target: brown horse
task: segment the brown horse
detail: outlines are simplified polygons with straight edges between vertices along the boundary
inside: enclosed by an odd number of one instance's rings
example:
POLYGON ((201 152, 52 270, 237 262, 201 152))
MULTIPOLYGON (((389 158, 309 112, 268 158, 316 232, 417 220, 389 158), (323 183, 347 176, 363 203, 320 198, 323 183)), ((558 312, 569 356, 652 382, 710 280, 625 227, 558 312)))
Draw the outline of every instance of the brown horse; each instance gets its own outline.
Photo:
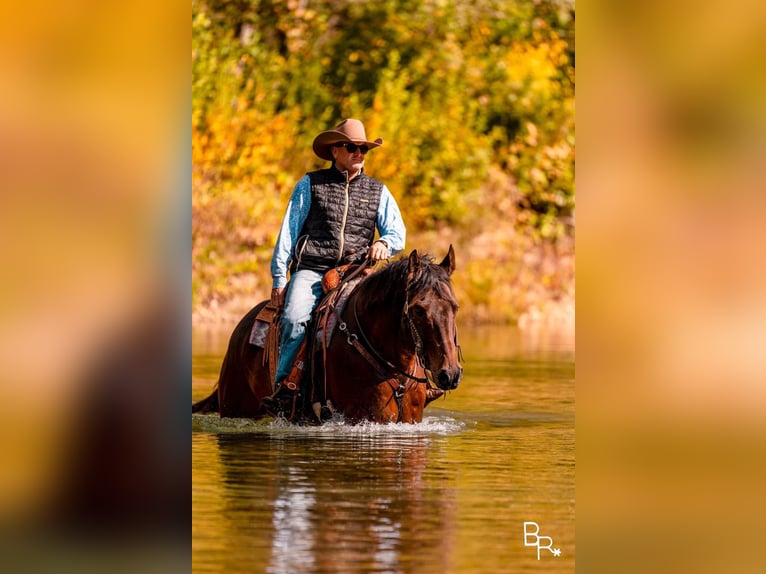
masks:
MULTIPOLYGON (((428 255, 420 256, 415 250, 406 258, 391 263, 362 280, 350 295, 341 313, 337 314, 337 325, 327 348, 323 353, 320 344, 312 357, 317 363, 313 397, 308 401, 309 393, 303 392, 303 413, 306 418, 312 417, 310 403, 330 401, 348 421, 399 422, 415 423, 421 421, 427 401, 427 390, 431 380, 442 392, 456 389, 462 377, 455 319, 458 306, 449 279, 455 268, 455 254, 451 245, 447 255, 439 265, 428 255)), ((272 394, 273 389, 263 357, 264 350, 249 344, 249 336, 257 314, 267 302, 262 302, 243 317, 232 334, 217 386, 211 395, 193 405, 192 412, 220 412, 222 417, 260 417, 265 415, 261 399, 272 394)))

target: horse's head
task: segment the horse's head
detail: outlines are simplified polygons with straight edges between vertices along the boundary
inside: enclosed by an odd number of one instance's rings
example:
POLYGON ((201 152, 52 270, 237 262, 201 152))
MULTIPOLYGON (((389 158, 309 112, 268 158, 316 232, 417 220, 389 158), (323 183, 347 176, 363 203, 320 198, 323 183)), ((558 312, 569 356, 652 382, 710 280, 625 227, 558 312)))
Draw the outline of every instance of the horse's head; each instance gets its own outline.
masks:
POLYGON ((455 319, 458 306, 451 284, 450 278, 455 268, 455 253, 451 244, 447 255, 439 265, 433 263, 430 258, 419 256, 416 250, 412 251, 409 257, 409 267, 407 275, 406 300, 404 311, 405 330, 411 335, 424 368, 431 372, 437 386, 445 391, 457 388, 462 376, 462 368, 459 362, 459 352, 455 319))

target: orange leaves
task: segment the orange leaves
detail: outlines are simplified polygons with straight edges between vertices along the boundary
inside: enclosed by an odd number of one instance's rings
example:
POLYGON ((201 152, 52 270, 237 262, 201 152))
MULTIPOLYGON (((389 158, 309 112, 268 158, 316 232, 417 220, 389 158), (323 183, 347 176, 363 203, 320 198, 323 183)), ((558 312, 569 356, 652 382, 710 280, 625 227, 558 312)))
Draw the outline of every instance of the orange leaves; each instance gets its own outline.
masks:
MULTIPOLYGON (((325 0, 288 2, 265 4, 260 11, 243 10, 235 3, 211 4, 193 3, 192 162, 195 205, 203 205, 215 223, 205 228, 221 235, 215 252, 220 254, 222 241, 231 241, 233 252, 251 245, 255 259, 267 261, 262 238, 274 238, 286 201, 298 177, 325 164, 312 156, 312 137, 347 116, 364 120, 369 137, 383 137, 386 144, 367 155, 366 172, 387 184, 400 204, 412 242, 444 228, 470 242, 482 227, 506 227, 526 234, 529 241, 541 241, 565 232, 560 222, 574 209, 574 75, 567 38, 574 38, 573 18, 555 16, 572 3, 557 3, 553 12, 550 1, 509 3, 486 0, 439 2, 325 0)), ((487 287, 479 283, 468 288, 480 299, 487 287)), ((212 268, 223 274, 225 265, 216 258, 212 268)))

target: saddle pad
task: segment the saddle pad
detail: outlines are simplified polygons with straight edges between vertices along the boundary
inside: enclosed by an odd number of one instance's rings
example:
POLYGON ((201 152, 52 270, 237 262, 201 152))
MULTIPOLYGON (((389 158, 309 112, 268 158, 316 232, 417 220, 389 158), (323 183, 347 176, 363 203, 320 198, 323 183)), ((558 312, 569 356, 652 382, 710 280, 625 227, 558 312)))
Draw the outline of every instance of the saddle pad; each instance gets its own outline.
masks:
POLYGON ((256 319, 251 330, 249 341, 250 344, 260 348, 265 348, 266 339, 270 325, 269 323, 258 320, 256 319))
POLYGON ((271 305, 267 305, 259 311, 250 333, 249 343, 257 347, 264 348, 269 328, 275 317, 277 309, 271 305))

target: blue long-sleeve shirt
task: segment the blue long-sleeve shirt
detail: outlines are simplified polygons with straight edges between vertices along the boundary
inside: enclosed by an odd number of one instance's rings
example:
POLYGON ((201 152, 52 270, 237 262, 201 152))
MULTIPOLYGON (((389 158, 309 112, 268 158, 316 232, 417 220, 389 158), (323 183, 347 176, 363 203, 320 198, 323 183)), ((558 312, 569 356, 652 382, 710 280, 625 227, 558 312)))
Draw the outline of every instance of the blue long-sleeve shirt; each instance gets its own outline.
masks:
MULTIPOLYGON (((273 280, 273 288, 285 287, 287 281, 287 272, 297 239, 308 216, 311 204, 311 191, 309 175, 306 175, 298 181, 289 200, 274 250, 271 265, 271 272, 273 280)), ((381 193, 380 202, 377 213, 376 224, 380 237, 388 246, 390 256, 395 255, 405 248, 406 230, 398 205, 389 189, 384 185, 381 193)))

